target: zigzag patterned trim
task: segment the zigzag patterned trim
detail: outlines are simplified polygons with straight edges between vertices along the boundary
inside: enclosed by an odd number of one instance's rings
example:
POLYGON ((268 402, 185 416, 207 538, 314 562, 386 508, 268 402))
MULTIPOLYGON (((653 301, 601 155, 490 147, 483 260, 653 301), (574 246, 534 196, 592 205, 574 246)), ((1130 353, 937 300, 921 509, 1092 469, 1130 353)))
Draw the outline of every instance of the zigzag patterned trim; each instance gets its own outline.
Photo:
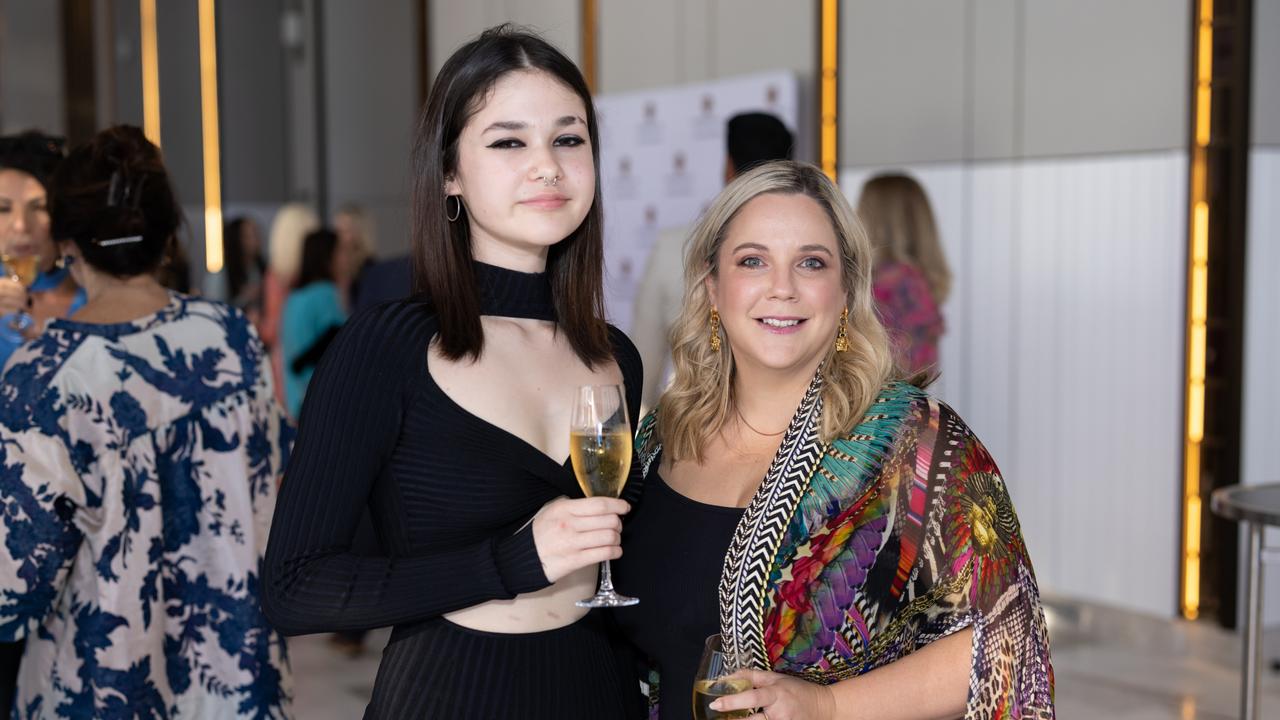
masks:
POLYGON ((764 479, 738 525, 725 558, 719 589, 722 641, 726 651, 738 653, 758 669, 770 669, 764 642, 761 620, 767 579, 774 557, 795 509, 823 455, 824 449, 819 439, 821 412, 822 367, 817 372, 789 425, 778 451, 764 479))
POLYGON ((655 441, 657 418, 656 408, 640 420, 634 440, 637 456, 641 463, 641 477, 647 479, 650 471, 650 466, 661 450, 661 443, 655 441))

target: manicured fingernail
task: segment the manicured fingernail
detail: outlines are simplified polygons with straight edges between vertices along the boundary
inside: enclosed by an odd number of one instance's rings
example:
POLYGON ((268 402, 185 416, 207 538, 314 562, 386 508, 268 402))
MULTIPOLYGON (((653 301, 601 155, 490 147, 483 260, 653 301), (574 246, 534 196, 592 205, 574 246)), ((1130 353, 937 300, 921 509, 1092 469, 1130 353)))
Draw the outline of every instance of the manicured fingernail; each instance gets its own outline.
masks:
POLYGON ((709 707, 714 710, 719 711, 721 708, 721 700, 717 700, 710 703, 709 707))

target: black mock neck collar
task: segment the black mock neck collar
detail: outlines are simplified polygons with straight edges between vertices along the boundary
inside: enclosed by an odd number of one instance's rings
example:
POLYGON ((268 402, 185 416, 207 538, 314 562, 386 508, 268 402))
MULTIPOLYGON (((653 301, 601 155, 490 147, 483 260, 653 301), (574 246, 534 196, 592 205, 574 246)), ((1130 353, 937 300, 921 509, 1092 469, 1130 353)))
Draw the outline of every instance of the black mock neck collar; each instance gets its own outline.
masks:
POLYGON ((481 302, 481 314, 486 315, 555 321, 556 317, 549 276, 546 272, 538 273, 525 273, 474 261, 473 265, 481 302))

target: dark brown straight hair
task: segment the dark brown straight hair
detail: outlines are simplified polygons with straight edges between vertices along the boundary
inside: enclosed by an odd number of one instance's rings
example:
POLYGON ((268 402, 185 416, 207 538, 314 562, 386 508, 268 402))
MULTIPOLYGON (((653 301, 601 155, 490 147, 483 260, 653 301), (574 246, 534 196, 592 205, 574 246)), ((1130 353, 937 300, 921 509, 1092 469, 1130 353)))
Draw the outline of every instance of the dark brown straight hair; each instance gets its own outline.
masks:
POLYGON ((477 112, 500 77, 512 71, 536 70, 548 73, 574 91, 584 103, 596 177, 593 203, 579 228, 548 250, 547 269, 560 331, 564 332, 576 354, 589 366, 612 357, 603 304, 603 217, 601 201, 597 120, 590 93, 579 69, 553 45, 530 33, 506 24, 491 28, 456 51, 442 67, 420 116, 413 153, 413 263, 415 292, 425 293, 437 318, 441 354, 450 359, 478 358, 483 348, 480 298, 473 267, 473 257, 465 205, 457 221, 447 221, 444 182, 457 171, 458 138, 469 119, 477 112))

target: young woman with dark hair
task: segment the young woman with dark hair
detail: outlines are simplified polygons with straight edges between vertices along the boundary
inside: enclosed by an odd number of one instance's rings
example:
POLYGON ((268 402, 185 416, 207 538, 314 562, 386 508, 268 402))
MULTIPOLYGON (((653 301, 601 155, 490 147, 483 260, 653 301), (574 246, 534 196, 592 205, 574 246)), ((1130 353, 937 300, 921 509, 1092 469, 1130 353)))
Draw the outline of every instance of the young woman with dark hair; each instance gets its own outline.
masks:
POLYGON ((579 70, 556 49, 535 36, 500 26, 462 47, 444 64, 421 118, 414 153, 414 255, 418 296, 364 311, 349 321, 319 364, 302 407, 299 436, 274 522, 265 568, 264 605, 269 617, 287 634, 393 626, 366 718, 614 718, 626 715, 625 701, 633 695, 598 612, 579 609, 574 603, 593 594, 599 561, 619 557, 620 517, 630 505, 614 498, 584 498, 569 467, 569 428, 573 391, 579 385, 625 384, 631 422, 639 410, 641 368, 637 352, 626 337, 605 323, 602 305, 602 248, 597 125, 591 98, 579 70), (352 539, 363 508, 370 509, 381 546, 375 557, 352 553, 352 539))
POLYGON ((14 352, 0 384, 0 620, 0 642, 27 637, 12 717, 67 717, 278 718, 289 714, 289 681, 282 640, 260 612, 258 573, 289 436, 282 409, 275 402, 265 350, 243 314, 224 304, 169 292, 155 277, 182 219, 159 151, 135 126, 106 129, 68 156, 50 186, 52 233, 76 282, 87 290, 88 300, 70 319, 53 319, 41 336, 14 352))
POLYGON ((266 270, 261 231, 256 222, 250 217, 238 217, 225 224, 224 231, 225 261, 228 303, 242 310, 256 323, 262 312, 263 294, 263 280, 266 270))

